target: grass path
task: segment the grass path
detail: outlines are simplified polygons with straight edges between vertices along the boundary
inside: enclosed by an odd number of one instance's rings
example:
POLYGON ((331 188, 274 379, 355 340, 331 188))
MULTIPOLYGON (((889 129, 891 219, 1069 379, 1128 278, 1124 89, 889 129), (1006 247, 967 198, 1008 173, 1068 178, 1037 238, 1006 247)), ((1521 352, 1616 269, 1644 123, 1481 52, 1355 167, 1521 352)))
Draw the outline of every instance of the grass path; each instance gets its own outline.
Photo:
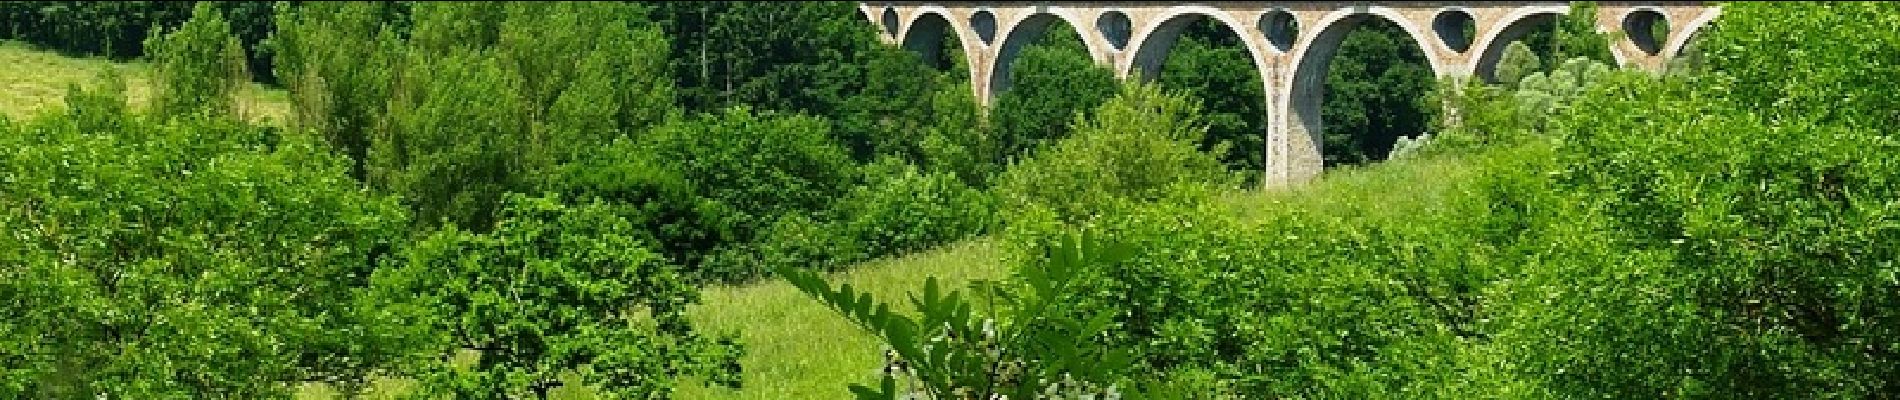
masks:
MULTIPOLYGON (((111 68, 126 79, 128 103, 136 109, 144 109, 150 102, 152 94, 152 70, 150 65, 142 62, 121 63, 102 58, 77 58, 65 56, 55 52, 35 49, 24 43, 13 41, 0 41, 0 114, 15 120, 24 120, 42 112, 64 108, 64 97, 70 84, 78 84, 85 88, 97 87, 100 74, 111 68)), ((285 121, 289 113, 287 93, 280 89, 272 89, 253 83, 245 85, 238 97, 241 112, 253 121, 275 123, 285 121)))
MULTIPOLYGON (((744 286, 710 287, 702 291, 702 303, 688 310, 696 327, 714 333, 738 333, 746 351, 743 361, 744 385, 743 389, 707 388, 695 382, 682 383, 678 395, 683 399, 849 399, 848 383, 872 384, 883 361, 879 342, 827 308, 781 280, 744 286)), ((927 277, 934 276, 951 287, 963 287, 972 280, 1000 279, 1008 272, 1000 259, 1001 253, 993 241, 985 237, 909 256, 859 265, 832 276, 832 283, 849 283, 876 296, 881 301, 905 302, 905 294, 921 288, 927 277)))

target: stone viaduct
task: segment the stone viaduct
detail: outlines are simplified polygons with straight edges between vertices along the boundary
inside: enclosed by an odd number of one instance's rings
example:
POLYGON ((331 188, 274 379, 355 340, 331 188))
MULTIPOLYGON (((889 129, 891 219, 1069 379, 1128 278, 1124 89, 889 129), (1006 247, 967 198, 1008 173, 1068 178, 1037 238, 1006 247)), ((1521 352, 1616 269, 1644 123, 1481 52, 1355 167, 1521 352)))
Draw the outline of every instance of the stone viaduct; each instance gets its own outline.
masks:
MULTIPOLYGON (((1406 30, 1426 56, 1434 73, 1442 79, 1492 78, 1505 45, 1549 24, 1569 11, 1569 2, 1282 2, 1248 1, 1192 3, 1127 1, 1074 2, 932 2, 896 1, 859 3, 863 14, 880 27, 883 40, 926 54, 940 53, 945 34, 952 34, 963 50, 978 103, 986 105, 1010 84, 1010 66, 1021 50, 1060 20, 1078 31, 1095 62, 1113 69, 1120 78, 1153 79, 1183 29, 1199 19, 1210 18, 1232 30, 1250 52, 1268 98, 1265 183, 1274 186, 1307 181, 1322 171, 1320 107, 1327 67, 1347 33, 1368 18, 1383 18, 1406 30)), ((1601 32, 1612 33, 1612 55, 1623 65, 1659 72, 1691 38, 1719 14, 1720 8, 1700 2, 1599 2, 1596 25, 1601 32), (1665 23, 1667 37, 1656 37, 1651 27, 1665 23)))

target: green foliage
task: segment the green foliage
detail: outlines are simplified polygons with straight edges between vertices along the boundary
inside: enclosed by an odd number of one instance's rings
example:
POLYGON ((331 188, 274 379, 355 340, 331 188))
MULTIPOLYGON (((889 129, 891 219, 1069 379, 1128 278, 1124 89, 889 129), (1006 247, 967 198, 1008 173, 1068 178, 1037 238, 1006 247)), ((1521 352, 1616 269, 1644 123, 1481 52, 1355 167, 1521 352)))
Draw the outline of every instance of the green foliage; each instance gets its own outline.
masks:
POLYGON ((1595 83, 1611 73, 1610 66, 1583 58, 1574 58, 1564 62, 1549 73, 1534 72, 1523 77, 1516 85, 1516 90, 1513 95, 1526 114, 1533 115, 1548 115, 1562 111, 1567 105, 1595 83))
POLYGON ((403 349, 380 333, 397 326, 356 305, 376 261, 402 240, 407 220, 395 201, 356 189, 347 175, 347 163, 300 136, 277 137, 269 131, 219 119, 150 119, 124 113, 123 82, 108 76, 108 93, 78 93, 70 99, 70 114, 47 114, 23 125, 0 124, 0 193, 0 229, 11 233, 0 244, 0 398, 128 397, 132 398, 283 397, 299 381, 352 383, 403 349))
POLYGON ((1889 89, 1889 78, 1900 74, 1900 67, 1879 57, 1900 52, 1900 41, 1893 27, 1900 26, 1894 3, 1816 3, 1773 6, 1725 7, 1721 21, 1703 34, 1708 67, 1721 77, 1713 83, 1729 90, 1741 109, 1761 109, 1770 120, 1808 120, 1887 130, 1900 118, 1900 94, 1889 89))
POLYGON ((402 52, 397 32, 390 21, 396 10, 387 4, 360 2, 317 2, 298 8, 280 6, 275 11, 278 29, 272 37, 276 72, 291 92, 292 129, 312 131, 354 162, 351 175, 360 180, 367 179, 370 138, 384 114, 392 93, 390 82, 400 72, 394 67, 402 52))
POLYGON ((236 113, 235 92, 249 81, 243 48, 236 37, 232 36, 230 24, 214 9, 211 3, 200 3, 193 9, 192 18, 170 34, 155 30, 144 45, 150 50, 159 84, 154 93, 154 110, 157 115, 168 117, 191 115, 227 116, 236 113))
POLYGON ((1543 61, 1535 54, 1531 48, 1522 41, 1510 43, 1505 49, 1499 60, 1495 75, 1497 81, 1508 86, 1514 86, 1532 73, 1542 70, 1543 61))
POLYGON ((404 72, 400 79, 411 86, 396 88, 395 97, 389 101, 390 120, 370 138, 368 183, 371 188, 400 195, 415 212, 418 222, 428 225, 450 223, 481 231, 493 225, 493 214, 503 194, 525 186, 522 181, 534 165, 528 158, 536 149, 519 112, 524 101, 513 88, 521 83, 503 69, 499 60, 481 51, 464 50, 445 55, 414 55, 406 61, 421 67, 404 72))
POLYGON ((932 122, 926 127, 927 133, 921 137, 915 145, 919 154, 917 162, 925 171, 936 173, 951 173, 973 186, 984 187, 1003 166, 997 155, 1003 154, 1001 143, 994 130, 982 125, 983 113, 969 88, 958 85, 946 85, 938 89, 931 97, 932 122))
POLYGON ((818 214, 790 213, 781 216, 757 238, 758 262, 767 267, 794 267, 836 270, 843 266, 873 259, 924 250, 983 233, 997 223, 993 198, 987 192, 968 186, 955 176, 947 173, 924 173, 915 167, 892 158, 885 158, 867 168, 867 181, 843 194, 833 206, 818 214))
POLYGON ((663 2, 653 5, 652 18, 672 41, 671 75, 676 79, 682 108, 690 112, 716 112, 733 106, 746 105, 762 111, 800 112, 813 115, 835 116, 848 98, 861 92, 867 62, 875 58, 880 45, 873 25, 866 23, 855 2, 753 2, 721 1, 717 2, 663 2))
POLYGON ((1227 183, 1228 176, 1218 158, 1198 150, 1198 142, 1206 134, 1197 103, 1179 95, 1165 93, 1153 85, 1122 84, 1122 94, 1106 102, 1088 118, 1077 116, 1071 125, 1076 135, 1056 142, 1048 148, 1013 166, 999 177, 995 190, 1006 213, 1017 214, 1036 208, 1047 208, 1065 222, 1078 222, 1088 219, 1119 201, 1150 201, 1168 197, 1182 190, 1181 185, 1204 184, 1219 185, 1227 183))
POLYGON ((724 259, 705 260, 704 273, 727 278, 751 277, 763 272, 747 260, 752 252, 735 247, 752 240, 781 215, 791 213, 809 213, 825 209, 855 181, 857 172, 846 151, 832 139, 827 122, 814 117, 754 111, 736 107, 718 115, 705 115, 662 125, 646 135, 647 149, 658 160, 664 160, 693 186, 693 192, 707 204, 699 206, 708 231, 721 232, 732 241, 721 244, 724 259))
POLYGON ((860 399, 939 398, 1065 398, 1077 396, 1119 398, 1124 386, 1134 359, 1128 351, 1097 344, 1091 340, 1109 329, 1110 310, 1104 309, 1077 319, 1074 312, 1065 312, 1072 274, 1092 263, 1107 262, 1126 257, 1129 250, 1090 239, 1073 237, 1023 269, 1013 283, 976 283, 989 316, 976 313, 974 300, 956 290, 945 292, 934 277, 928 280, 921 295, 910 298, 919 314, 916 318, 893 312, 890 306, 846 284, 834 288, 814 272, 785 268, 777 272, 801 291, 839 313, 889 346, 889 360, 879 387, 853 386, 852 390, 860 399))
POLYGON ((1597 30, 1598 7, 1594 1, 1571 1, 1568 14, 1558 20, 1557 26, 1552 37, 1553 42, 1549 55, 1543 58, 1550 61, 1567 60, 1579 57, 1605 64, 1615 65, 1615 59, 1611 51, 1611 44, 1608 37, 1597 30))
POLYGON ((1321 147, 1325 165, 1360 164, 1383 159, 1399 137, 1409 137, 1425 133, 1432 115, 1440 105, 1425 102, 1428 93, 1434 86, 1434 76, 1422 52, 1409 34, 1395 24, 1377 18, 1368 20, 1347 34, 1327 71, 1321 114, 1324 125, 1321 147))
POLYGON ((1044 37, 1025 47, 1010 67, 1012 80, 1007 89, 991 100, 989 122, 1001 149, 999 163, 1026 155, 1051 142, 1072 135, 1070 121, 1082 118, 1116 94, 1119 84, 1112 71, 1095 63, 1087 52, 1075 30, 1060 22, 1048 27, 1044 37))
POLYGON ((450 227, 419 241, 407 252, 407 263, 378 273, 375 279, 376 292, 394 305, 390 308, 435 352, 420 367, 426 393, 453 393, 461 397, 546 397, 549 391, 563 384, 561 373, 576 373, 580 383, 614 396, 663 396, 678 377, 690 375, 735 385, 738 349, 729 339, 707 339, 694 331, 683 315, 687 304, 697 300, 697 293, 662 256, 637 239, 635 226, 600 205, 565 206, 559 199, 511 195, 505 203, 500 224, 490 234, 473 234, 450 227), (454 365, 450 356, 461 350, 477 352, 473 365, 454 365))
POLYGON ((948 170, 967 170, 973 181, 985 178, 972 163, 992 161, 973 159, 976 154, 990 155, 984 147, 994 147, 987 135, 975 125, 981 118, 964 76, 940 72, 926 64, 918 55, 899 47, 886 46, 877 50, 866 67, 864 91, 848 98, 840 115, 833 116, 837 123, 841 140, 853 150, 854 158, 867 161, 883 156, 895 156, 915 163, 931 165, 948 170), (972 149, 946 149, 948 145, 977 147, 972 149))
POLYGON ((643 7, 617 3, 508 4, 500 8, 482 4, 426 3, 413 9, 413 28, 394 16, 399 8, 362 4, 310 6, 280 17, 287 27, 279 42, 284 76, 293 76, 293 102, 301 124, 319 132, 361 163, 359 173, 372 188, 405 195, 417 212, 419 222, 432 225, 446 220, 475 230, 487 229, 500 194, 553 184, 548 171, 622 137, 642 132, 674 115, 672 86, 661 50, 669 45, 658 29, 646 25, 643 7), (402 40, 398 30, 410 30, 410 38, 402 40))
MULTIPOLYGON (((841 259, 837 261, 853 262, 923 250, 982 233, 995 224, 995 207, 993 199, 988 193, 968 186, 955 176, 945 173, 923 173, 913 166, 887 161, 872 165, 867 175, 871 180, 843 195, 829 213, 838 219, 832 232, 859 244, 862 257, 841 259)), ((841 253, 836 256, 848 257, 851 253, 841 253)))
POLYGON ((542 189, 573 201, 585 203, 592 202, 616 209, 618 214, 641 228, 639 235, 674 263, 688 267, 697 265, 699 260, 719 246, 738 239, 727 227, 716 224, 721 204, 699 197, 697 186, 669 162, 655 155, 645 143, 622 138, 551 170, 542 189))

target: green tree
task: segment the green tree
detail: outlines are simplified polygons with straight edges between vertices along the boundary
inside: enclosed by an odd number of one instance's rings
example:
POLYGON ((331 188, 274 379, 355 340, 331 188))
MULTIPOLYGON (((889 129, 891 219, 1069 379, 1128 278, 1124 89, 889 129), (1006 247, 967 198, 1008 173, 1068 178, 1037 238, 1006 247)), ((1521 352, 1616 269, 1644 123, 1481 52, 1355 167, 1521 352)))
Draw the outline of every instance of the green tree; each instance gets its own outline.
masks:
POLYGON ((559 186, 552 169, 620 138, 641 133, 676 113, 672 83, 665 71, 666 38, 646 21, 646 9, 629 3, 509 3, 500 7, 468 3, 427 3, 406 12, 363 5, 308 6, 282 18, 287 22, 281 50, 286 76, 300 76, 291 87, 299 117, 361 163, 361 176, 371 188, 405 195, 425 226, 448 221, 479 231, 490 225, 501 193, 559 186), (346 55, 360 46, 374 49, 367 58, 346 55), (414 19, 413 28, 404 28, 403 13, 414 19))
POLYGON ((282 4, 275 10, 277 29, 272 38, 277 74, 290 93, 293 129, 313 131, 352 162, 351 176, 360 181, 367 181, 371 137, 381 123, 391 96, 391 82, 398 72, 397 63, 402 53, 398 29, 403 11, 389 4, 361 2, 317 2, 294 8, 282 4))
POLYGON ((369 152, 369 186, 380 191, 401 195, 414 211, 418 222, 428 227, 448 223, 480 231, 490 228, 502 194, 526 188, 525 178, 534 166, 529 158, 536 149, 521 114, 523 100, 515 89, 519 83, 490 52, 478 50, 458 50, 446 55, 410 54, 405 61, 416 67, 405 70, 400 78, 405 86, 395 88, 385 125, 374 131, 369 152))
POLYGON ((1528 75, 1542 70, 1543 61, 1522 41, 1510 43, 1505 49, 1499 60, 1495 74, 1497 81, 1507 86, 1515 87, 1528 75))
POLYGON ((1552 37, 1553 43, 1545 60, 1553 61, 1547 68, 1554 67, 1555 61, 1581 57, 1608 65, 1616 65, 1608 37, 1597 31, 1597 6, 1595 1, 1578 1, 1570 3, 1569 13, 1558 19, 1557 26, 1552 37))
POLYGON ((680 120, 659 127, 645 136, 644 148, 690 184, 703 228, 695 230, 710 233, 707 237, 720 238, 715 244, 692 247, 721 249, 695 258, 710 256, 714 259, 688 259, 681 262, 707 269, 701 272, 724 278, 749 278, 765 272, 756 265, 755 254, 744 247, 758 237, 759 232, 786 213, 808 213, 824 210, 857 181, 857 169, 846 150, 833 139, 828 122, 817 117, 773 112, 756 112, 740 106, 721 113, 680 120))
POLYGON ((223 116, 237 113, 236 92, 250 80, 246 67, 243 47, 232 33, 230 25, 211 3, 205 2, 193 7, 192 18, 174 31, 165 34, 156 29, 146 40, 145 46, 151 51, 159 84, 154 96, 154 110, 160 116, 204 115, 223 116))
POLYGON ((721 1, 713 2, 664 2, 654 5, 653 18, 672 41, 672 73, 678 84, 681 107, 690 112, 719 112, 731 106, 744 105, 760 111, 800 112, 815 115, 836 115, 846 100, 864 90, 864 70, 880 46, 873 25, 865 23, 856 3, 835 1, 821 2, 755 2, 721 1))

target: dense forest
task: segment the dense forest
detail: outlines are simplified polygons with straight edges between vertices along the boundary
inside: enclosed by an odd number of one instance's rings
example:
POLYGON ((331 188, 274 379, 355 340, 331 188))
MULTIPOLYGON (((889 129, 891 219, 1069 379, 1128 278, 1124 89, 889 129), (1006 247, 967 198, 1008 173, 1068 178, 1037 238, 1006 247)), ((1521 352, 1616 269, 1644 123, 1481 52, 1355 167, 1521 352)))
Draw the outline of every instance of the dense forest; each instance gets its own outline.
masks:
POLYGON ((1255 67, 1233 30, 1206 19, 1189 26, 1153 82, 1120 81, 1088 57, 1073 26, 1055 26, 1016 60, 1011 84, 987 111, 976 104, 953 36, 933 55, 884 44, 853 3, 839 2, 0 2, 0 38, 70 55, 147 62, 155 76, 149 107, 131 107, 125 77, 110 72, 67 92, 62 108, 21 120, 0 120, 0 326, 0 398, 286 398, 316 383, 353 398, 400 378, 413 396, 462 398, 673 397, 683 385, 745 386, 747 342, 697 326, 688 311, 710 287, 787 282, 880 342, 890 366, 848 390, 860 398, 1900 398, 1900 144, 1886 131, 1900 121, 1900 97, 1881 85, 1899 75, 1900 12, 1894 3, 1731 3, 1685 59, 1659 75, 1615 67, 1588 2, 1505 50, 1496 83, 1435 81, 1418 46, 1395 25, 1373 18, 1348 34, 1326 80, 1324 162, 1336 172, 1307 188, 1260 190, 1266 110, 1255 67), (980 238, 999 242, 1008 276, 960 288, 929 280, 904 300, 830 282, 826 274, 980 238), (286 90, 291 117, 280 122, 240 119, 238 88, 253 81, 286 90))

